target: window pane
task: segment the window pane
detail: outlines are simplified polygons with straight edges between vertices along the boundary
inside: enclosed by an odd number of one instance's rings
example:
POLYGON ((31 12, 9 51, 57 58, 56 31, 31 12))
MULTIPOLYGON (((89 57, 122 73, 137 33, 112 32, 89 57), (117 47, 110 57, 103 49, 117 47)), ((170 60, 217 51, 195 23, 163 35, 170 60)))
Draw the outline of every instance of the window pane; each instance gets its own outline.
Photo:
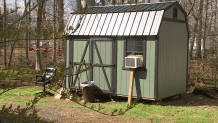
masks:
POLYGON ((133 54, 139 54, 143 53, 143 39, 127 39, 127 52, 133 54))
POLYGON ((135 51, 135 46, 133 45, 127 45, 127 51, 130 52, 135 51))
POLYGON ((137 43, 137 45, 139 45, 143 46, 143 40, 138 40, 137 43))
POLYGON ((143 52, 143 46, 138 46, 137 49, 137 51, 142 52, 143 52))
POLYGON ((130 41, 131 40, 127 41, 127 45, 134 45, 135 43, 136 42, 132 40, 130 41))

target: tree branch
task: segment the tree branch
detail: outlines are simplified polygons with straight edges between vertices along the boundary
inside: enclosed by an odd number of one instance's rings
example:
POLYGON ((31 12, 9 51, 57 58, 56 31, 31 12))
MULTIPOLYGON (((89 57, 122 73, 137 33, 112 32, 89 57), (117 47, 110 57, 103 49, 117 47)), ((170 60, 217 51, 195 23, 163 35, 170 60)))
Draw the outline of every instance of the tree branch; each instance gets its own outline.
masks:
POLYGON ((0 35, 5 32, 5 31, 9 29, 18 22, 26 16, 40 4, 42 2, 47 0, 40 0, 34 7, 27 12, 21 17, 18 19, 13 23, 2 31, 1 31, 0 35))

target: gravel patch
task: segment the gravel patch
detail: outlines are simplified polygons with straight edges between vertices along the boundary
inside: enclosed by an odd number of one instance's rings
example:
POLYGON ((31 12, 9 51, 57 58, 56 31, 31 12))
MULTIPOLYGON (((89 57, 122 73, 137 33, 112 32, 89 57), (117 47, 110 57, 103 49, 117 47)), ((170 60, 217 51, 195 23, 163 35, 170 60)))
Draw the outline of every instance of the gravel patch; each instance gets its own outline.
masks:
MULTIPOLYGON (((70 107, 63 106, 47 105, 40 105, 36 104, 35 107, 36 110, 38 110, 38 115, 42 118, 40 119, 45 120, 49 122, 53 121, 56 123, 79 123, 83 122, 100 123, 104 122, 105 123, 117 122, 121 123, 124 122, 122 118, 121 117, 111 116, 106 116, 99 114, 99 113, 88 110, 82 108, 70 107)), ((11 103, 14 110, 19 104, 21 108, 24 108, 25 106, 24 104, 20 104, 15 102, 9 102, 5 105, 8 107, 11 103)), ((0 106, 1 107, 4 105, 2 104, 0 106)), ((30 113, 31 111, 32 110, 28 111, 30 113)))

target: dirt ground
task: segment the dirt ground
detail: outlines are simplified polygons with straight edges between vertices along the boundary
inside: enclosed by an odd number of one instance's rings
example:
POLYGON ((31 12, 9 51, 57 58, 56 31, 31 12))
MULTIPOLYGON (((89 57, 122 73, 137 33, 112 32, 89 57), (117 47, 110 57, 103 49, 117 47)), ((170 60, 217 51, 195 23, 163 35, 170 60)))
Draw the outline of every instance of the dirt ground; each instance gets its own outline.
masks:
MULTIPOLYGON (((59 106, 51 105, 40 105, 36 104, 35 107, 38 111, 38 115, 42 118, 41 119, 48 121, 55 121, 55 123, 79 123, 83 122, 96 123, 109 123, 114 122, 118 123, 127 122, 123 120, 122 120, 121 116, 108 116, 100 115, 99 113, 95 112, 80 108, 70 107, 59 106)), ((10 102, 6 104, 8 107, 11 103, 14 108, 18 106, 18 103, 10 102)), ((126 121, 129 122, 138 122, 138 120, 130 119, 132 120, 126 121)), ((65 101, 63 102, 66 103, 71 103, 73 102, 65 101)), ((21 105, 21 108, 25 106, 26 105, 21 105)), ((52 102, 52 99, 51 100, 52 102)))

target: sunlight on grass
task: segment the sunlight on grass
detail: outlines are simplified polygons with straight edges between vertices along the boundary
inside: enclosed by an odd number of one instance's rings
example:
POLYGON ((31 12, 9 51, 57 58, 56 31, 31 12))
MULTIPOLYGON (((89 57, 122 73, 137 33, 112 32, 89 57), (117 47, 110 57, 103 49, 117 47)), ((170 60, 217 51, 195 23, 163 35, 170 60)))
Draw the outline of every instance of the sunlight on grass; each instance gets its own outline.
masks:
MULTIPOLYGON (((139 119, 143 121, 147 121, 152 122, 150 121, 161 122, 198 122, 207 123, 214 122, 218 121, 218 111, 214 111, 210 109, 209 110, 205 110, 201 108, 195 107, 184 107, 171 105, 167 105, 170 103, 166 103, 166 105, 157 105, 153 104, 152 105, 148 104, 141 104, 141 103, 137 105, 132 109, 131 109, 123 115, 122 115, 124 119, 135 118, 139 119)), ((115 109, 123 109, 123 112, 126 108, 127 104, 126 102, 110 102, 102 104, 102 105, 106 108, 101 111, 109 113, 111 112, 115 109)))
MULTIPOLYGON (((18 96, 19 91, 21 94, 21 96, 35 96, 35 94, 36 94, 43 91, 43 88, 29 88, 21 89, 15 88, 17 89, 13 89, 6 92, 1 95, 0 96, 18 96)), ((55 94, 55 92, 51 90, 51 92, 49 89, 45 89, 48 91, 53 94, 55 94)), ((0 92, 3 92, 3 89, 0 89, 0 92)))
POLYGON ((5 99, 1 98, 0 99, 0 104, 6 104, 7 102, 5 99))
MULTIPOLYGON (((161 102, 157 104, 154 103, 150 104, 144 104, 140 103, 138 104, 134 107, 126 112, 122 115, 121 115, 125 121, 126 120, 132 118, 140 119, 141 120, 145 122, 175 122, 184 123, 182 122, 190 123, 194 122, 205 123, 217 122, 218 120, 218 106, 214 106, 214 111, 213 109, 209 109, 205 110, 202 108, 196 106, 190 107, 181 107, 180 104, 182 104, 184 100, 177 100, 179 101, 169 102, 161 102)), ((4 94, 0 95, 1 96, 0 100, 0 104, 4 104, 10 101, 11 102, 16 102, 20 103, 25 104, 29 101, 21 97, 34 97, 36 93, 42 92, 42 88, 35 88, 17 89, 19 88, 5 92, 4 94), (21 92, 21 96, 17 96, 19 92, 21 92)), ((99 104, 104 108, 99 111, 101 112, 111 114, 115 109, 125 111, 126 108, 127 110, 127 102, 119 102, 111 101, 113 102, 99 103, 88 103, 87 106, 89 107, 94 106, 93 110, 98 110, 98 106, 99 104)), ((54 100, 50 101, 50 96, 49 98, 45 97, 45 98, 40 100, 37 104, 42 105, 48 104, 60 106, 72 107, 77 108, 81 108, 92 111, 92 109, 85 108, 84 106, 73 103, 72 104, 68 103, 64 104, 59 100, 54 100)), ((50 91, 50 92, 54 94, 55 93, 54 91, 50 91)), ((114 115, 118 115, 117 111, 114 115)), ((1 93, 4 90, 0 90, 1 93)), ((49 91, 50 90, 48 88, 47 91, 49 91)))
MULTIPOLYGON (((21 89, 15 88, 17 89, 13 89, 6 92, 1 95, 0 104, 4 104, 10 101, 19 103, 26 104, 26 102, 30 101, 28 100, 21 98, 22 97, 27 97, 34 96, 38 93, 43 91, 43 88, 29 88, 21 89), (18 96, 19 92, 21 93, 21 96, 18 96)), ((46 104, 48 101, 41 100, 37 103, 41 105, 43 104, 46 104)), ((56 92, 50 91, 49 92, 54 94, 56 92)), ((3 89, 0 89, 0 92, 3 92, 3 89)))

